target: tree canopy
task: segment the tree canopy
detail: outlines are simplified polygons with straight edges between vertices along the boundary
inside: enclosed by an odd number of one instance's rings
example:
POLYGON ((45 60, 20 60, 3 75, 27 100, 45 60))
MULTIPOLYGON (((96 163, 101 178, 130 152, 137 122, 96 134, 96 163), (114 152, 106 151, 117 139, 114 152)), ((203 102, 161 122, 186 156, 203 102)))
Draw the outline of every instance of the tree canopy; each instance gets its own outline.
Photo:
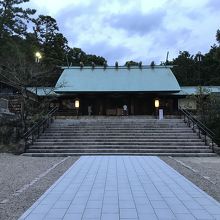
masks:
MULTIPOLYGON (((25 3, 29 2, 29 0, 0 0, 0 76, 20 83, 24 85, 53 85, 58 76, 57 66, 78 66, 83 63, 85 65, 107 65, 107 60, 103 57, 86 53, 80 48, 74 47, 70 47, 66 38, 60 31, 56 20, 52 16, 46 15, 32 16, 36 13, 36 9, 24 8, 25 3), (36 52, 41 53, 40 62, 36 64, 36 52), (32 27, 33 31, 26 27, 32 27)), ((197 54, 191 54, 187 51, 180 51, 178 56, 171 61, 167 61, 166 64, 173 65, 173 72, 181 85, 220 85, 220 30, 216 30, 216 42, 210 49, 208 53, 199 55, 197 54)), ((126 66, 138 66, 139 63, 131 60, 125 63, 126 66)))
POLYGON ((46 15, 40 15, 36 18, 32 18, 36 11, 35 9, 24 9, 22 6, 30 0, 0 0, 0 77, 14 82, 20 85, 53 86, 59 76, 59 72, 56 67, 59 66, 80 65, 80 61, 87 65, 91 65, 93 62, 96 65, 102 65, 106 62, 105 58, 95 55, 87 54, 79 48, 73 48, 69 47, 68 42, 64 35, 59 30, 58 24, 53 17, 46 15), (40 54, 40 62, 36 63, 35 53, 40 54), (28 22, 30 27, 32 26, 33 30, 32 32, 27 29, 28 22))
MULTIPOLYGON (((166 63, 174 66, 173 71, 180 85, 185 86, 194 86, 201 85, 199 86, 216 85, 220 85, 220 46, 214 44, 210 49, 208 53, 204 54, 200 54, 192 55, 189 52, 185 51, 180 51, 178 57, 169 62, 166 63)), ((220 33, 218 29, 216 36, 216 40, 220 43, 219 41, 220 37, 219 35, 220 33)))
POLYGON ((27 23, 31 21, 32 20, 31 15, 34 15, 36 11, 35 9, 23 9, 20 5, 26 2, 29 2, 29 0, 1 0, 0 3, 0 37, 2 38, 7 36, 16 35, 25 35, 27 30, 27 23))
POLYGON ((124 66, 138 66, 139 63, 131 60, 132 61, 126 61, 124 66))

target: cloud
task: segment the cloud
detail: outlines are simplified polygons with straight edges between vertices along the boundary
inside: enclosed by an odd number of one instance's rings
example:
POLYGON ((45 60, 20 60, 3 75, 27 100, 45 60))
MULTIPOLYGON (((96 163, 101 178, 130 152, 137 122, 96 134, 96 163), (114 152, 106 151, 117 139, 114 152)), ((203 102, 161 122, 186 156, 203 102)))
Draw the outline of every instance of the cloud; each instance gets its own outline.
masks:
POLYGON ((182 29, 171 30, 167 29, 162 33, 158 36, 158 40, 155 41, 154 44, 159 46, 161 47, 165 47, 169 48, 176 47, 182 43, 180 42, 185 42, 189 40, 191 36, 193 30, 185 28, 180 28, 182 29), (162 36, 164 37, 161 37, 162 36))
POLYGON ((130 56, 130 54, 133 52, 127 47, 122 45, 118 46, 111 45, 107 42, 102 41, 102 42, 97 43, 93 44, 87 43, 84 45, 82 45, 84 49, 85 52, 90 54, 94 54, 108 58, 108 63, 112 65, 113 64, 118 60, 120 65, 124 65, 125 61, 129 60, 130 56))
POLYGON ((207 4, 207 5, 211 10, 212 11, 216 11, 214 12, 218 11, 219 13, 220 9, 220 1, 218 0, 209 0, 207 4))
POLYGON ((64 0, 54 3, 54 0, 32 0, 31 2, 38 7, 38 14, 48 14, 52 16, 57 20, 60 30, 69 41, 70 46, 75 47, 79 47, 86 52, 102 56, 106 58, 110 64, 114 64, 116 60, 121 64, 128 60, 143 61, 148 63, 153 60, 159 63, 166 58, 166 51, 170 51, 170 59, 178 55, 179 50, 188 50, 191 54, 199 51, 206 52, 215 41, 216 30, 220 28, 217 13, 220 8, 220 0, 200 0, 200 2, 189 0, 157 0, 153 1, 141 0, 99 0, 98 2, 94 0, 86 0, 82 1, 78 0, 64 0))
POLYGON ((114 28, 120 28, 126 30, 128 33, 133 34, 145 35, 155 30, 162 29, 163 29, 163 20, 166 15, 166 12, 161 10, 157 10, 146 14, 144 14, 139 11, 134 11, 124 14, 114 14, 106 20, 106 23, 114 28))
POLYGON ((54 16, 65 8, 68 7, 72 7, 80 3, 80 0, 73 0, 75 1, 69 0, 56 1, 52 0, 29 0, 31 1, 26 4, 33 6, 37 9, 40 14, 43 12, 47 12, 47 15, 54 16))
POLYGON ((65 33, 72 44, 77 42, 78 39, 82 39, 82 38, 81 34, 85 36, 88 31, 91 35, 91 32, 99 31, 97 27, 96 28, 97 24, 101 24, 101 22, 99 18, 100 16, 101 15, 97 16, 95 15, 98 14, 98 7, 97 7, 93 4, 89 4, 85 5, 79 5, 72 7, 68 7, 59 12, 56 16, 57 21, 60 28, 60 31, 65 33))

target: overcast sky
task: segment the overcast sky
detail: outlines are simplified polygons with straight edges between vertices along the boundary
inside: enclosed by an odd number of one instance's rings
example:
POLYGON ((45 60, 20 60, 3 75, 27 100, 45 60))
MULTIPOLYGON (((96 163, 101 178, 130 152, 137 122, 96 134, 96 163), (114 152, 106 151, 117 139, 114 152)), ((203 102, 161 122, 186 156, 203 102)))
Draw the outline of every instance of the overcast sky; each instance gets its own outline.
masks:
POLYGON ((56 19, 59 26, 60 30, 68 40, 71 47, 78 47, 87 53, 94 54, 105 57, 110 65, 118 61, 121 66, 128 60, 141 61, 145 64, 149 64, 153 60, 158 64, 166 59, 166 54, 169 50, 169 59, 176 57, 180 51, 186 50, 193 54, 199 51, 206 53, 215 42, 216 29, 220 29, 220 0, 63 0, 59 1, 51 0, 30 0, 30 7, 37 9, 38 14, 50 15, 56 19))

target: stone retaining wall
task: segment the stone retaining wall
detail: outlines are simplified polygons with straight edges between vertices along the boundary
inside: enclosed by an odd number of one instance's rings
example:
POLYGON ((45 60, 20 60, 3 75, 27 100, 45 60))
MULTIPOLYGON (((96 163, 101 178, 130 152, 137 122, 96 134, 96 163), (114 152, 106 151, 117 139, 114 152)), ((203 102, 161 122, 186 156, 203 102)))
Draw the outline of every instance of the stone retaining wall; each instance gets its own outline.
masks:
POLYGON ((11 150, 6 148, 10 148, 10 146, 15 145, 18 143, 21 135, 21 127, 18 119, 14 116, 1 116, 0 119, 0 144, 2 147, 2 148, 10 151, 11 150))

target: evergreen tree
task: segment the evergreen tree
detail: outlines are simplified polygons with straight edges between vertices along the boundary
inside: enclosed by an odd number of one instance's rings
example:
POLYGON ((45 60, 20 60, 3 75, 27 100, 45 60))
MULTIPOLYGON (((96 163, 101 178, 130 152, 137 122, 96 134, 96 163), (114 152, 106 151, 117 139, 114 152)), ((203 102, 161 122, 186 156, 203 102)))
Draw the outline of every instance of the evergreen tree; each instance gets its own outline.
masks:
POLYGON ((132 61, 133 60, 129 61, 126 61, 124 65, 125 66, 129 66, 127 65, 134 66, 138 66, 138 62, 132 61))
POLYGON ((27 23, 32 20, 31 15, 35 14, 36 10, 32 9, 24 9, 18 6, 22 4, 29 1, 30 0, 0 0, 0 37, 2 38, 13 35, 17 35, 21 36, 26 34, 27 27, 27 23))
POLYGON ((195 72, 196 64, 193 55, 192 55, 187 51, 180 51, 179 56, 173 60, 174 61, 167 63, 170 65, 174 65, 173 70, 174 73, 180 85, 194 85, 198 84, 198 77, 196 73, 195 72))
POLYGON ((41 61, 47 65, 65 65, 66 61, 66 57, 69 50, 68 43, 67 39, 64 37, 62 33, 59 33, 59 29, 57 23, 55 19, 49 16, 40 15, 36 20, 34 20, 35 25, 34 30, 37 41, 38 40, 40 47, 40 49, 43 55, 43 60, 41 61))
POLYGON ((218 28, 216 35, 216 39, 219 44, 220 44, 220 30, 218 28))
POLYGON ((38 37, 39 42, 43 44, 48 42, 52 40, 53 40, 54 36, 58 33, 59 29, 56 20, 50 16, 39 15, 39 17, 38 18, 34 20, 35 28, 34 26, 34 31, 36 35, 37 39, 38 37))

